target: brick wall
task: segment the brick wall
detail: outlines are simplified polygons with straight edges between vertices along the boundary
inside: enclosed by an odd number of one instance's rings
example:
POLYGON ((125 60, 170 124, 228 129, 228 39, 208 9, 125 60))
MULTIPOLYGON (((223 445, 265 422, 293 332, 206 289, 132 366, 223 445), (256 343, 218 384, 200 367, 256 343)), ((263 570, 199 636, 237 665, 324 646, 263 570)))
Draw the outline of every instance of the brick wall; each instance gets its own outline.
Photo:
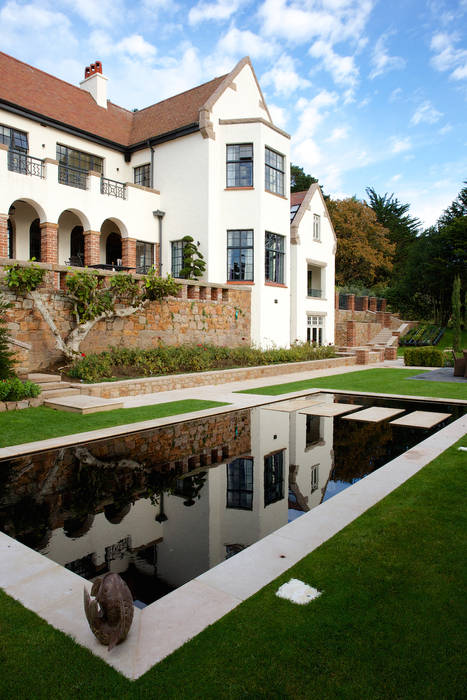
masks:
MULTIPOLYGON (((233 347, 250 344, 250 305, 251 295, 249 290, 191 282, 183 285, 178 298, 171 297, 161 302, 151 302, 140 312, 127 317, 101 321, 95 325, 81 346, 81 351, 85 353, 102 351, 114 346, 149 348, 161 343, 174 345, 203 342, 233 347)), ((7 313, 8 332, 13 338, 31 345, 28 370, 44 369, 64 360, 60 351, 56 348, 53 336, 48 326, 30 299, 15 295, 8 288, 2 287, 2 291, 12 304, 7 313)), ((67 272, 58 272, 54 270, 47 271, 47 281, 40 290, 43 299, 64 338, 72 328, 71 305, 62 290, 55 288, 57 275, 61 277, 67 272)))

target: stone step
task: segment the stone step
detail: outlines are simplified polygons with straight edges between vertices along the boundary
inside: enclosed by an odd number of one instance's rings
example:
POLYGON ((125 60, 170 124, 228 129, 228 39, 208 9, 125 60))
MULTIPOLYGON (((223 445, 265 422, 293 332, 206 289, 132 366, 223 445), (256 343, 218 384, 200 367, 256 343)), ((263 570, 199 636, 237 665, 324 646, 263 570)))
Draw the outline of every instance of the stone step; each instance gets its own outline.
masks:
POLYGON ((64 389, 70 388, 72 386, 68 383, 64 382, 36 382, 41 388, 43 392, 47 390, 64 389))
POLYGON ((80 395, 80 389, 65 388, 63 389, 45 390, 41 392, 40 396, 45 399, 51 398, 55 398, 67 396, 80 395))
POLYGON ((60 382, 62 377, 58 374, 34 373, 29 373, 27 379, 35 383, 42 384, 53 382, 60 382))
POLYGON ((83 414, 87 414, 118 409, 123 407, 123 399, 106 399, 85 395, 81 395, 70 398, 59 398, 46 400, 44 403, 45 406, 59 410, 83 414))

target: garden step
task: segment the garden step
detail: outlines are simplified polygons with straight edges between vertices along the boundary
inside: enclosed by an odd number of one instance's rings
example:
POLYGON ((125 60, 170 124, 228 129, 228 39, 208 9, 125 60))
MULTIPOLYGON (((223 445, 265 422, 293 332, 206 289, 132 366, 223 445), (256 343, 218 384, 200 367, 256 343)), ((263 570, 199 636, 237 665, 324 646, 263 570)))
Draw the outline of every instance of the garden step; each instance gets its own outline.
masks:
POLYGON ((68 383, 64 382, 60 382, 56 381, 58 382, 44 382, 46 383, 38 382, 34 382, 37 384, 41 387, 42 392, 50 390, 62 389, 66 389, 71 387, 72 386, 68 383))
POLYGON ((28 380, 29 380, 35 383, 42 384, 52 382, 60 382, 62 377, 58 374, 33 373, 28 373, 28 380))
POLYGON ((40 395, 43 399, 51 398, 76 395, 80 394, 80 389, 64 388, 61 389, 47 390, 42 391, 40 395))

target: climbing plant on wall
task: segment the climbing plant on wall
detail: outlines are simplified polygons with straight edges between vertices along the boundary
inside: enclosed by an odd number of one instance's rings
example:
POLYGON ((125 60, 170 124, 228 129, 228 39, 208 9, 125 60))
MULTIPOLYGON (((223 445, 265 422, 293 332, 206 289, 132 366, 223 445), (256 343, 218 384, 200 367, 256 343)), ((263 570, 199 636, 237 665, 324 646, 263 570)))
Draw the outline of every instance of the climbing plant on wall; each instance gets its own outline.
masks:
POLYGON ((140 281, 128 274, 118 274, 111 277, 108 286, 104 286, 104 278, 95 271, 84 270, 68 274, 66 280, 66 296, 72 304, 72 312, 74 320, 74 326, 64 338, 44 299, 37 289, 44 276, 26 274, 27 284, 25 284, 23 270, 31 270, 15 265, 7 267, 7 286, 18 294, 31 298, 54 336, 57 348, 69 359, 74 359, 80 352, 80 345, 94 326, 101 320, 128 317, 140 311, 149 303, 155 301, 161 302, 165 297, 177 295, 180 287, 170 275, 165 278, 158 277, 153 268, 140 281))

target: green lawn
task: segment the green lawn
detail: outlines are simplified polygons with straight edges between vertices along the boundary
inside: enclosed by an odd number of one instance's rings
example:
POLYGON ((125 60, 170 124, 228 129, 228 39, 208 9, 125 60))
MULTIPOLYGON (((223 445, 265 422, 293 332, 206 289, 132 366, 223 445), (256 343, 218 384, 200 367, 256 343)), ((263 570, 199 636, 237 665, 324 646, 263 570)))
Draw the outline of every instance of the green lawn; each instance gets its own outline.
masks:
POLYGON ((465 454, 453 446, 419 473, 277 579, 133 683, 123 677, 5 594, 0 594, 1 631, 0 640, 0 698, 43 698, 118 699, 267 698, 320 699, 465 698, 465 655, 466 651, 465 582, 467 575, 467 512, 465 508, 465 454), (299 578, 323 591, 323 596, 306 606, 299 606, 277 598, 274 591, 291 577, 299 578))
POLYGON ((121 409, 85 415, 56 410, 45 407, 31 408, 18 411, 0 413, 0 447, 19 444, 110 427, 171 416, 178 414, 218 407, 228 405, 227 403, 204 400, 188 399, 132 408, 121 409))
POLYGON ((342 374, 269 386, 246 390, 238 393, 269 395, 275 396, 286 393, 316 388, 336 389, 341 390, 419 396, 430 396, 436 398, 467 399, 467 383, 453 383, 416 380, 407 381, 408 377, 422 373, 424 369, 404 369, 382 368, 356 371, 342 374))

